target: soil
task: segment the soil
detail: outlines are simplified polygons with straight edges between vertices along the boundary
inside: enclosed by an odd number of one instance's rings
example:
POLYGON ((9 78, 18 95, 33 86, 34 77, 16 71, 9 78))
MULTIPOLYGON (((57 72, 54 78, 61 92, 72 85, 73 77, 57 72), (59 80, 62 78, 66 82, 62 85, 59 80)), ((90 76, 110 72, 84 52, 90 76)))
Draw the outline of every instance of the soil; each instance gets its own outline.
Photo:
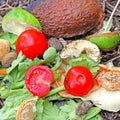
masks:
MULTIPOLYGON (((1 21, 2 17, 6 14, 5 13, 15 7, 27 8, 26 7, 31 3, 32 5, 32 2, 36 1, 34 0, 24 0, 24 3, 23 0, 0 0, 0 27, 1 25, 1 21)), ((117 45, 119 46, 115 49, 109 52, 102 52, 102 63, 105 63, 109 61, 113 61, 114 65, 116 66, 120 66, 120 45, 117 45)), ((114 8, 116 3, 119 0, 98 0, 103 8, 103 9, 105 13, 105 20, 109 20, 107 19, 111 16, 110 15, 114 8)), ((119 6, 118 6, 116 11, 113 17, 113 24, 111 30, 112 31, 116 30, 117 31, 120 33, 120 3, 119 6)), ((106 111, 102 111, 101 113, 101 117, 102 116, 104 120, 120 120, 120 111, 115 113, 106 111)), ((0 99, 0 109, 3 103, 2 99, 1 101, 0 99)), ((75 38, 77 38, 76 36, 75 38)))

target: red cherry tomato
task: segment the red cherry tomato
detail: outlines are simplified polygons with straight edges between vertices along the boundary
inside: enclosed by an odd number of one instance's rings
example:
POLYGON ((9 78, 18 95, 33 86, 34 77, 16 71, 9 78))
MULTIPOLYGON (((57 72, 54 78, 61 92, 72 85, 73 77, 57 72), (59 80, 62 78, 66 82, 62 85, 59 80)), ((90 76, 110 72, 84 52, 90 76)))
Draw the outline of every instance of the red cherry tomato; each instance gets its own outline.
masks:
POLYGON ((83 96, 85 95, 91 90, 93 82, 93 78, 92 74, 88 68, 81 66, 76 66, 72 67, 71 69, 69 69, 67 73, 64 81, 64 85, 67 91, 71 94, 75 96, 83 96))
POLYGON ((41 58, 42 57, 44 52, 48 47, 48 42, 46 38, 43 33, 37 30, 31 29, 29 30, 27 30, 21 33, 18 38, 16 42, 16 51, 18 54, 21 50, 23 54, 28 58, 33 59, 38 56, 39 57, 41 58))
POLYGON ((49 67, 41 65, 37 65, 39 66, 34 66, 29 69, 26 74, 26 76, 25 83, 27 88, 30 92, 36 96, 41 96, 41 97, 46 95, 50 90, 50 86, 54 78, 53 72, 52 71, 49 67))

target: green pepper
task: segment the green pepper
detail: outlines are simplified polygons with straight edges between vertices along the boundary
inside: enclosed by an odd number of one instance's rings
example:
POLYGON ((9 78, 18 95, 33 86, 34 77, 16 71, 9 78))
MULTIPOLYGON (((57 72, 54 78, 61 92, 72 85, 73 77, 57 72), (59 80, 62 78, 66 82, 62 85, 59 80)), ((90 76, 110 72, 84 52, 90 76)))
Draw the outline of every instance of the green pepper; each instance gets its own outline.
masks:
POLYGON ((113 49, 117 46, 120 41, 120 34, 118 32, 114 31, 114 32, 101 33, 97 33, 86 37, 86 39, 97 45, 101 50, 105 51, 109 51, 113 49))

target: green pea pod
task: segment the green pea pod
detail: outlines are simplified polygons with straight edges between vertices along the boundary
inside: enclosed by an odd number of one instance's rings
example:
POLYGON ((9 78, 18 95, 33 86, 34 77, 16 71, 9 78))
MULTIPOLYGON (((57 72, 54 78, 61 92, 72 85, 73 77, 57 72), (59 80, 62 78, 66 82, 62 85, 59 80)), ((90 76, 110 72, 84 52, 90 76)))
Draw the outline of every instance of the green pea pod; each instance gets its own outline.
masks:
POLYGON ((114 31, 114 32, 100 33, 94 34, 86 37, 86 39, 97 45, 101 50, 105 51, 109 51, 113 49, 117 46, 120 41, 120 34, 118 32, 114 31))

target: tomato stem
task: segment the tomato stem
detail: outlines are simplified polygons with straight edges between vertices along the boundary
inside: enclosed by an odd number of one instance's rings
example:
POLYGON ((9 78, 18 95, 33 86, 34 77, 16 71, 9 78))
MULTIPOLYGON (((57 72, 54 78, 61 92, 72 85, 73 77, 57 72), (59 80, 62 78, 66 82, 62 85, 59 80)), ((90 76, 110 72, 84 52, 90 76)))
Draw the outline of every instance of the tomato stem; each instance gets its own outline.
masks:
POLYGON ((65 89, 64 85, 62 85, 56 88, 51 90, 46 96, 47 97, 51 96, 63 90, 65 90, 65 89))

